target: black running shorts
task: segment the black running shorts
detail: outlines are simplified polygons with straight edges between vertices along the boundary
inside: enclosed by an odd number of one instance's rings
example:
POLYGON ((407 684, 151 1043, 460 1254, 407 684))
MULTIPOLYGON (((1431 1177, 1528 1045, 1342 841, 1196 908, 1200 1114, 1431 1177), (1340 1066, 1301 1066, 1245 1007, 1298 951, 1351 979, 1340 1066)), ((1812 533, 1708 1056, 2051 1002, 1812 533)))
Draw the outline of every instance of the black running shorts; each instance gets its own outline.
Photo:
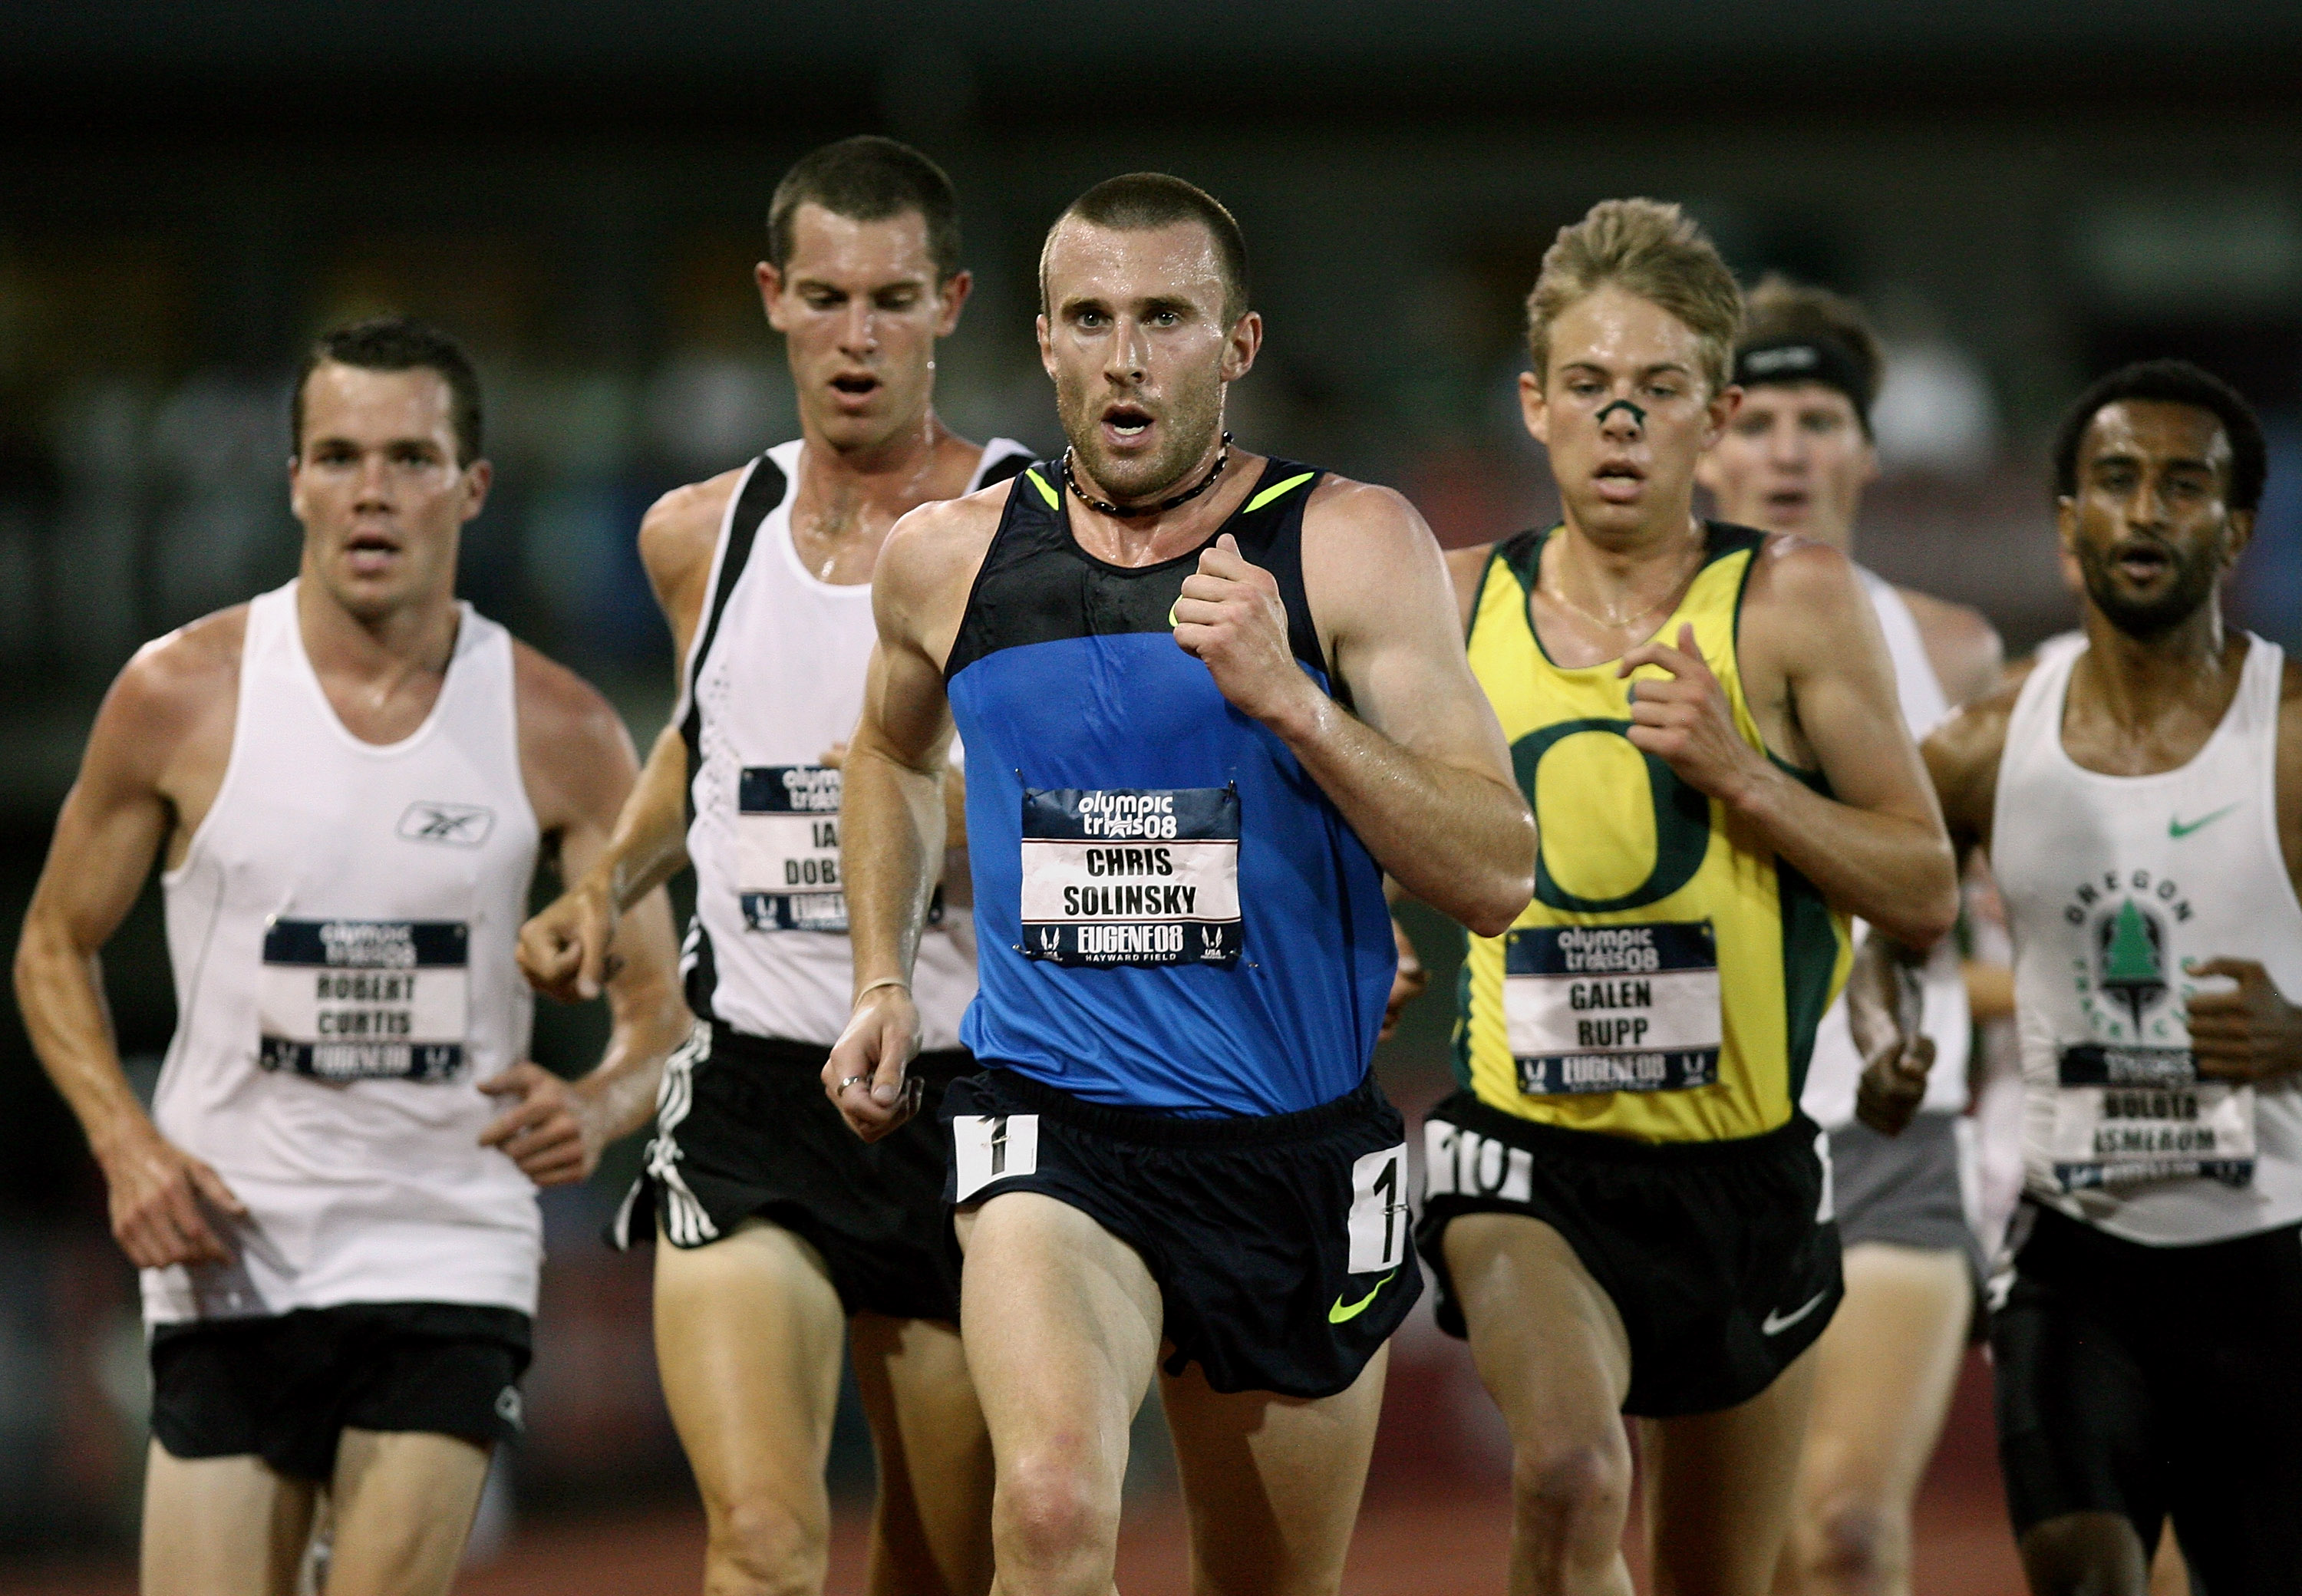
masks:
POLYGON ((2161 1247, 2129 1241, 2029 1202, 2019 1214, 2013 1278, 2005 1304, 1992 1316, 2000 1454, 2016 1534, 2048 1520, 2079 1512, 2122 1514, 2152 1552, 2170 1516, 2201 1588, 2214 1596, 2289 1596, 2302 1587, 2302 1229, 2291 1225, 2222 1242, 2161 1247))
POLYGON ((713 1021, 702 1024, 667 1064, 646 1169, 609 1231, 611 1243, 623 1247, 656 1227, 675 1247, 694 1247, 718 1241, 750 1217, 766 1220, 802 1238, 823 1257, 844 1310, 957 1323, 959 1279, 948 1239, 944 1141, 933 1114, 946 1084, 978 1066, 961 1050, 921 1054, 910 1067, 925 1088, 924 1107, 895 1132, 872 1144, 859 1138, 825 1093, 820 1072, 830 1051, 824 1046, 755 1037, 713 1021))
POLYGON ((281 1315, 160 1325, 151 1332, 152 1432, 168 1454, 186 1459, 255 1454, 282 1474, 325 1484, 331 1478, 342 1430, 434 1432, 458 1437, 483 1447, 517 1437, 524 1426, 518 1381, 530 1362, 530 1316, 508 1308, 430 1303, 382 1303, 298 1309, 281 1315))
POLYGON ((1657 1145, 1544 1125, 1500 1113, 1462 1090, 1441 1103, 1426 1120, 1426 1194, 1417 1237, 1439 1281, 1438 1324, 1452 1335, 1467 1333, 1447 1267, 1442 1237, 1451 1220, 1466 1213, 1501 1212, 1539 1220, 1558 1232, 1617 1308, 1629 1341, 1633 1373, 1624 1412, 1663 1418, 1728 1408, 1758 1395, 1823 1331, 1843 1293, 1837 1228, 1828 1215, 1827 1173, 1818 1147, 1822 1132, 1802 1115, 1762 1136, 1726 1142, 1657 1145))
POLYGON ((1038 1191, 1085 1214, 1141 1256, 1162 1293, 1171 1376, 1197 1363, 1215 1392, 1263 1391, 1314 1399, 1348 1390, 1402 1320, 1423 1289, 1411 1235, 1403 1121, 1368 1077, 1348 1095, 1306 1111, 1268 1117, 1188 1119, 1089 1104, 1004 1069, 954 1082, 942 1107, 952 1151, 951 1201, 970 1207, 1012 1191, 1038 1191))

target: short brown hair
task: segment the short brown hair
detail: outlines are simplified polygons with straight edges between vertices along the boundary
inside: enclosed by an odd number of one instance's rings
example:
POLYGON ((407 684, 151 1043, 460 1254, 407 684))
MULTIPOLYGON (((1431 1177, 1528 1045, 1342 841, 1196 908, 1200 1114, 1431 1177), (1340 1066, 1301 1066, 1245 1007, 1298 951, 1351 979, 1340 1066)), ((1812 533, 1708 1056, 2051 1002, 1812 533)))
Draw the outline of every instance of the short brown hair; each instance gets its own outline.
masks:
POLYGON ((1849 394, 1859 415, 1866 418, 1879 390, 1885 365, 1884 349, 1860 306, 1852 299, 1819 287, 1796 282, 1777 273, 1768 273, 1746 296, 1746 320, 1740 343, 1746 347, 1802 340, 1835 341, 1848 358, 1859 391, 1849 394))
POLYGON ((1711 240, 1677 205, 1642 197, 1601 201, 1576 223, 1562 228, 1543 256, 1540 274, 1526 301, 1528 347, 1538 386, 1547 381, 1550 324, 1571 306, 1603 286, 1615 285, 1662 308, 1684 323, 1698 338, 1702 374, 1714 394, 1727 386, 1734 349, 1743 326, 1743 310, 1741 290, 1711 240))
POLYGON ((950 179, 934 162, 911 147, 884 137, 863 134, 821 147, 802 156, 780 181, 771 198, 767 224, 769 263, 780 272, 786 268, 793 245, 793 216, 802 204, 813 203, 836 215, 859 222, 878 222, 914 211, 923 218, 928 250, 941 282, 959 270, 961 246, 958 200, 950 179))
POLYGON ((1137 172, 1105 180, 1081 194, 1054 220, 1043 244, 1040 272, 1041 311, 1049 313, 1046 265, 1047 248, 1063 221, 1075 217, 1091 224, 1116 231, 1150 231, 1186 223, 1199 223, 1210 234, 1225 287, 1224 320, 1234 323, 1248 307, 1248 274, 1247 249, 1242 232, 1231 212, 1215 197, 1184 180, 1164 173, 1137 172))
POLYGON ((300 458, 303 445, 307 386, 320 365, 332 363, 370 371, 394 372, 421 369, 433 372, 449 389, 450 422, 456 440, 458 466, 468 466, 483 450, 483 406, 478 375, 467 354, 453 338, 433 327, 406 315, 386 315, 352 323, 323 334, 306 352, 290 394, 291 443, 294 456, 300 458))

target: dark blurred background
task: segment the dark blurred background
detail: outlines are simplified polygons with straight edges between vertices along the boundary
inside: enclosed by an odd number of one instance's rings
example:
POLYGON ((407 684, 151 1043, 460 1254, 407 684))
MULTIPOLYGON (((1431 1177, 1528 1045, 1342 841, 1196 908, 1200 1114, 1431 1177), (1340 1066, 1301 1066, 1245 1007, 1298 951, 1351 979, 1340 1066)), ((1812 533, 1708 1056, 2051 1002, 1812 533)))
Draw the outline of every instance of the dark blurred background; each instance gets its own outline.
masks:
MULTIPOLYGON (((639 514, 665 488, 736 465, 794 426, 786 376, 750 285, 768 193, 789 160, 825 139, 876 130, 918 142, 959 184, 978 295, 940 361, 940 407, 962 431, 1054 446, 1057 433, 1031 340, 1032 265, 1046 222, 1093 180, 1147 166, 1185 174, 1229 202, 1247 229, 1269 342, 1233 402, 1241 440, 1405 489, 1450 544, 1491 539, 1549 513, 1549 479, 1515 412, 1521 302, 1550 235, 1600 197, 1641 192, 1685 202, 1747 281, 1771 268, 1861 296, 1892 352, 1861 557, 1888 575, 1983 607, 2018 649, 2071 621, 2053 564, 2043 437, 2088 378, 2129 357, 2187 354, 2235 381, 2266 415, 2272 497, 2231 599, 2245 622, 2292 646, 2302 632, 2302 6, 2260 3, 1559 0, 1538 8, 1296 0, 1126 7, 1078 4, 563 3, 21 1, 0 12, 0 911, 11 941, 98 695, 140 641, 291 575, 298 540, 284 499, 285 375, 318 330, 387 307, 430 316, 467 340, 481 360, 500 489, 466 542, 467 596, 610 691, 645 743, 671 690, 665 643, 632 550, 639 514)), ((12 1007, 0 1028, 0 1550, 117 1548, 132 1533, 144 1398, 130 1275, 105 1232, 102 1192, 76 1129, 38 1071, 12 1007)), ((591 1237, 632 1163, 627 1148, 587 1191, 556 1195, 530 1442, 490 1511, 534 1516, 687 1488, 653 1385, 643 1259, 614 1260, 591 1237)), ((105 960, 122 1051, 148 1081, 173 1020, 155 897, 149 893, 105 960)), ((1426 1102, 1443 1086, 1441 1001, 1432 998, 1382 1066, 1398 1098, 1426 1102)), ((538 1056, 567 1071, 589 1063, 596 1017, 542 1015, 538 1056)), ((1399 1442, 1491 1471, 1491 1433, 1399 1442)), ((851 1422, 834 1462, 844 1487, 869 1478, 851 1422)), ((1427 919, 1416 930, 1446 986, 1452 941, 1427 919)), ((1426 1428, 1474 1407, 1422 1405, 1426 1428)))

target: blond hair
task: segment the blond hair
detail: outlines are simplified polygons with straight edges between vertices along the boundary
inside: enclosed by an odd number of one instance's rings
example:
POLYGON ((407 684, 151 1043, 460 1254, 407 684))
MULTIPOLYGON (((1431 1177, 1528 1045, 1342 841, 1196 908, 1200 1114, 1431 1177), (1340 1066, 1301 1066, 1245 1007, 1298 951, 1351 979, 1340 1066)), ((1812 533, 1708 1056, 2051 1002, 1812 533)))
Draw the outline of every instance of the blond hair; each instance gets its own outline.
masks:
POLYGON ((1612 285, 1659 307, 1684 323, 1697 337, 1701 373, 1714 395, 1728 384, 1733 353, 1743 322, 1743 295, 1709 236, 1677 205, 1642 197, 1601 201, 1576 223, 1562 228, 1543 257, 1539 277, 1526 301, 1528 347, 1538 386, 1547 382, 1550 327, 1567 308, 1602 287, 1612 285))

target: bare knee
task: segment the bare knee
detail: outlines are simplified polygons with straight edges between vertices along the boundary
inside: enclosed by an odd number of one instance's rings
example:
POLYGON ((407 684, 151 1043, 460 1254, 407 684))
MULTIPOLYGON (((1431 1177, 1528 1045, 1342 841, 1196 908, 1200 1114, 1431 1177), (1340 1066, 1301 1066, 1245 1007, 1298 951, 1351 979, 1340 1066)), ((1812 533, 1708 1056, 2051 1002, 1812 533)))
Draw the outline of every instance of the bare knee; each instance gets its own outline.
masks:
POLYGON ((1098 1488, 1089 1473, 1072 1459, 1060 1455, 1018 1458, 1000 1469, 995 1501, 995 1520, 1003 1567, 1011 1562, 1043 1568, 1059 1567, 1083 1557, 1105 1555, 1115 1549, 1119 1508, 1114 1493, 1098 1488))
POLYGON ((1823 1502, 1802 1526, 1800 1537, 1807 1590, 1843 1596, 1869 1596, 1902 1588, 1909 1563, 1910 1527, 1906 1515, 1861 1495, 1847 1494, 1823 1502))
POLYGON ((727 1503, 710 1511, 706 1596, 803 1596, 820 1589, 828 1561, 828 1525, 816 1515, 768 1497, 727 1503))
POLYGON ((1513 1483, 1516 1510, 1524 1528, 1556 1554, 1575 1564, 1610 1561, 1617 1552, 1627 1509, 1631 1483, 1631 1466, 1626 1445, 1588 1441, 1522 1441, 1514 1453, 1513 1483))

